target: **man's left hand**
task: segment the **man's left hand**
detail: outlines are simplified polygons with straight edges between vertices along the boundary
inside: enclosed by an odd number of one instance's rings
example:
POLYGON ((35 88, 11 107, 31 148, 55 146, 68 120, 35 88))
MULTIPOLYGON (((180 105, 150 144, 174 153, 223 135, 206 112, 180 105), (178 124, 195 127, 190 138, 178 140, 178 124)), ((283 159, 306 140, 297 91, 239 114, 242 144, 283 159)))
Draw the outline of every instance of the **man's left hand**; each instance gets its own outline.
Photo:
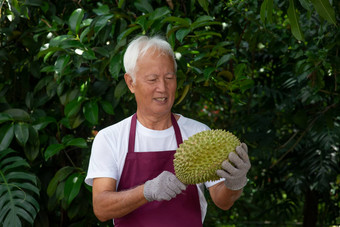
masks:
POLYGON ((248 149, 246 144, 245 143, 241 143, 241 145, 236 147, 236 153, 234 152, 229 153, 228 159, 230 159, 222 162, 222 169, 216 171, 217 175, 223 178, 225 178, 225 182, 224 182, 226 187, 232 190, 239 190, 243 188, 246 184, 247 182, 247 176, 246 178, 247 173, 251 166, 248 154, 248 149))

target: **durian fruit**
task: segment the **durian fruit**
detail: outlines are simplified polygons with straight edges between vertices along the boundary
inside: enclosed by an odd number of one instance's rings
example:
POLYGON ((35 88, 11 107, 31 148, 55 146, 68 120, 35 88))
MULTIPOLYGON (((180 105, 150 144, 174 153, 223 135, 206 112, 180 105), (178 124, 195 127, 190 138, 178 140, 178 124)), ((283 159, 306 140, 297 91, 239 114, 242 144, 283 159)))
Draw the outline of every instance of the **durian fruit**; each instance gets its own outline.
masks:
POLYGON ((227 131, 218 129, 216 130, 209 130, 200 132, 190 137, 182 143, 176 151, 173 162, 174 164, 175 174, 180 181, 185 184, 195 184, 221 179, 216 173, 216 170, 221 169, 221 165, 224 160, 228 160, 228 156, 230 152, 235 151, 235 148, 240 145, 240 140, 234 135, 227 131))

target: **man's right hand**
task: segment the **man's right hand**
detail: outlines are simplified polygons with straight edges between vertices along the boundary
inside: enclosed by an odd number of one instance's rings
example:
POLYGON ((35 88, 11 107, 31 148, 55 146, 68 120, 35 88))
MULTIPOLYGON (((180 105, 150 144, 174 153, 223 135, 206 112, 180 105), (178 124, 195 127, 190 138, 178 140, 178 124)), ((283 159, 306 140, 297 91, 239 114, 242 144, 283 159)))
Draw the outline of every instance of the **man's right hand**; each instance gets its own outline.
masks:
POLYGON ((157 201, 168 200, 168 201, 174 198, 184 190, 186 189, 186 185, 179 181, 177 177, 172 173, 167 171, 163 171, 162 173, 155 178, 146 182, 144 186, 144 194, 145 198, 149 201, 153 201, 155 200, 157 201))

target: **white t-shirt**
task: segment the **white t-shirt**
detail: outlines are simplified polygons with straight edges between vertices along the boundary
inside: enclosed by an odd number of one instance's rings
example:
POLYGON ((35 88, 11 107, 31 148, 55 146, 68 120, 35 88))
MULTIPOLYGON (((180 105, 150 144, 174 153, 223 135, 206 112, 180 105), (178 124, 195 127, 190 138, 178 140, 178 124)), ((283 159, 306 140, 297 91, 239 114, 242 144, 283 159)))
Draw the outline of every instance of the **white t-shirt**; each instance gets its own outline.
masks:
MULTIPOLYGON (((93 142, 91 154, 88 171, 85 181, 88 185, 92 186, 93 180, 94 178, 105 177, 116 179, 118 188, 118 186, 123 169, 128 149, 129 134, 132 116, 131 116, 115 124, 100 130, 96 136, 93 142)), ((145 127, 137 120, 136 129, 135 148, 135 152, 164 151, 177 149, 177 145, 176 138, 173 127, 163 130, 152 130, 145 127)), ((206 130, 210 130, 208 126, 199 122, 180 115, 180 117, 177 122, 180 129, 183 141, 187 139, 191 136, 199 132, 206 130)), ((199 196, 202 215, 202 223, 205 217, 207 208, 207 203, 204 194, 204 185, 208 188, 223 180, 222 178, 221 180, 197 185, 199 196)))

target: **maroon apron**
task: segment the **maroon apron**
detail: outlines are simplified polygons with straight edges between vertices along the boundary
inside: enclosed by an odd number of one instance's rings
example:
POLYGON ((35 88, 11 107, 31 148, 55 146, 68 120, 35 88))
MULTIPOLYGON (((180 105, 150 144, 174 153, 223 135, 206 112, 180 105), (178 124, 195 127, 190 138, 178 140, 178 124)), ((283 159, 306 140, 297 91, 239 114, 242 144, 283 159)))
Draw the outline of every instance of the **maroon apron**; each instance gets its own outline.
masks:
MULTIPOLYGON (((141 227, 145 226, 152 227, 173 227, 202 226, 201 213, 200 205, 197 187, 196 185, 188 185, 187 189, 169 201, 153 201, 145 204, 121 218, 115 218, 114 221, 115 226, 120 227, 131 227, 136 226, 141 227)), ((175 150, 170 151, 152 152, 134 152, 135 138, 137 117, 134 113, 131 122, 128 151, 125 162, 120 181, 118 185, 118 191, 126 190, 145 183, 148 180, 150 180, 156 177, 165 170, 174 173, 174 169, 173 162, 175 150)), ((182 136, 175 117, 171 115, 172 124, 175 132, 178 147, 182 142, 182 136)))

